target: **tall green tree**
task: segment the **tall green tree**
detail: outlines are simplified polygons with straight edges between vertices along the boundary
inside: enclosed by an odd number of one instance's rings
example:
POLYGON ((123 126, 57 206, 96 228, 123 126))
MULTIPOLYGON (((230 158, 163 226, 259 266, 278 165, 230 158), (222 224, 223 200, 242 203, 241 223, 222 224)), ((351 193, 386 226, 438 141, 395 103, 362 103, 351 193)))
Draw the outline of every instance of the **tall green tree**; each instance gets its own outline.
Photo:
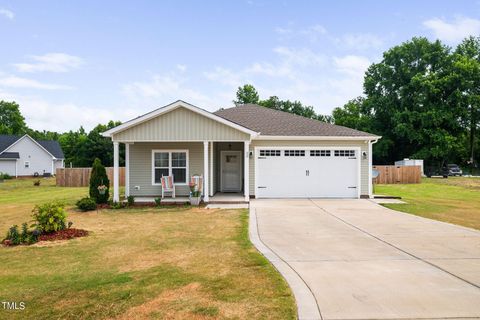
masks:
POLYGON ((472 36, 465 39, 457 47, 454 54, 452 70, 450 77, 451 84, 456 87, 454 94, 454 101, 461 107, 461 116, 462 124, 468 133, 468 149, 469 161, 471 165, 475 165, 476 161, 476 151, 475 149, 480 120, 480 37, 474 37, 472 36))
POLYGON ((332 112, 332 116, 336 125, 346 126, 347 127, 368 132, 368 131, 372 130, 372 124, 373 116, 371 112, 365 105, 365 97, 358 97, 347 102, 343 107, 339 107, 335 108, 332 112))
POLYGON ((27 127, 25 120, 20 111, 19 106, 16 102, 9 102, 2 100, 0 102, 0 134, 5 134, 18 135, 26 133, 27 127))
POLYGON ((383 154, 377 154, 381 162, 390 162, 407 157, 417 157, 433 161, 447 159, 459 149, 459 137, 461 130, 458 121, 459 109, 450 103, 454 89, 448 80, 448 76, 451 70, 452 60, 449 48, 438 41, 431 42, 425 38, 413 38, 413 39, 391 49, 384 53, 382 61, 372 65, 368 69, 365 76, 364 89, 367 96, 364 105, 374 117, 372 123, 372 131, 383 136, 379 143, 385 145, 377 150, 382 150, 383 154))
POLYGON ((236 104, 235 105, 252 103, 253 104, 257 104, 259 100, 259 95, 257 91, 253 85, 249 84, 245 84, 244 86, 238 88, 237 92, 236 93, 236 100, 232 101, 236 104))
MULTIPOLYGON (((87 161, 93 162, 95 158, 99 158, 104 165, 109 166, 113 166, 113 145, 111 139, 106 137, 102 137, 101 133, 121 124, 121 122, 109 121, 106 125, 100 124, 98 125, 89 132, 87 136, 86 147, 86 155, 87 161)), ((124 164, 124 150, 123 146, 120 150, 120 165, 123 166, 124 164)))

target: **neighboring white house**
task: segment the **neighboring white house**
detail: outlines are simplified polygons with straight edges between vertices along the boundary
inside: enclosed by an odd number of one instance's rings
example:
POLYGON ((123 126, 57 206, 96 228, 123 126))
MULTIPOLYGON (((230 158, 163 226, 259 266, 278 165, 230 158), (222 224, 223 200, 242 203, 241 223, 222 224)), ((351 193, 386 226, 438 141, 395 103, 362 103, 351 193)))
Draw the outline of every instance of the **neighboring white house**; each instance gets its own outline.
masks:
POLYGON ((0 172, 9 174, 16 177, 21 176, 32 176, 37 174, 41 176, 45 174, 55 174, 56 168, 64 168, 64 155, 60 145, 57 141, 49 140, 35 140, 26 134, 22 136, 8 135, 0 135, 0 172))
POLYGON ((119 202, 119 142, 126 145, 126 194, 141 197, 155 197, 161 194, 161 175, 173 175, 178 196, 190 194, 188 184, 190 176, 199 174, 204 176, 204 201, 209 203, 209 198, 218 193, 236 193, 248 202, 250 197, 263 198, 355 198, 372 197, 372 146, 380 137, 372 134, 303 117, 251 104, 221 110, 212 113, 180 100, 106 131, 103 135, 112 138, 114 149, 114 200, 119 202))

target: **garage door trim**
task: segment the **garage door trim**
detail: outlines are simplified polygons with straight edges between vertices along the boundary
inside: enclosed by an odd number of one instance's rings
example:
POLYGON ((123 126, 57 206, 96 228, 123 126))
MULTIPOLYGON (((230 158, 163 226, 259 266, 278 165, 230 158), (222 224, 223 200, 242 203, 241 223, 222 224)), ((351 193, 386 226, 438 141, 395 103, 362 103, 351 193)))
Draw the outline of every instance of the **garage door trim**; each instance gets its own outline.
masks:
MULTIPOLYGON (((257 197, 258 183, 258 176, 259 170, 258 161, 259 153, 261 149, 277 150, 307 150, 305 151, 314 150, 346 150, 348 149, 355 150, 356 155, 357 167, 357 198, 360 198, 361 192, 361 156, 362 158, 361 149, 359 146, 254 146, 254 175, 255 179, 254 186, 255 197, 257 197)), ((309 152, 305 153, 309 156, 309 152)), ((333 153, 331 156, 334 157, 333 153)), ((284 156, 282 151, 282 156, 284 156)))

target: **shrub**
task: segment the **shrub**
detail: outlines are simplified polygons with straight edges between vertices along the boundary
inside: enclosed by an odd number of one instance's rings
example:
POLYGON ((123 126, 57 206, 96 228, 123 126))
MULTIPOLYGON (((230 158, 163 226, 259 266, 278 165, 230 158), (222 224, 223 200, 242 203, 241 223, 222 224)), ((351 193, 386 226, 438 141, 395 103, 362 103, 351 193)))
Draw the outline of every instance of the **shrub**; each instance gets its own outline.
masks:
POLYGON ((127 197, 127 200, 128 206, 133 206, 135 204, 135 200, 134 196, 131 196, 131 195, 127 197))
POLYGON ((97 204, 103 204, 108 202, 109 196, 109 188, 110 182, 107 175, 105 168, 101 163, 100 159, 96 158, 93 164, 90 179, 89 190, 89 194, 91 198, 95 199, 97 204))
POLYGON ((35 180, 33 183, 34 186, 40 186, 41 182, 40 180, 35 180))
POLYGON ((36 222, 34 225, 43 233, 56 232, 54 231, 62 230, 66 228, 66 212, 64 208, 64 204, 57 202, 51 202, 41 205, 37 205, 33 210, 32 216, 36 222))
POLYGON ((20 236, 17 225, 13 225, 15 226, 10 227, 8 232, 4 241, 7 240, 13 245, 17 245, 20 244, 20 236))
POLYGON ((87 197, 85 197, 76 202, 76 207, 82 211, 91 211, 96 209, 97 207, 96 201, 94 199, 87 197))
POLYGON ((161 206, 161 198, 158 198, 158 197, 154 199, 156 206, 161 206))
POLYGON ((111 205, 111 209, 122 209, 126 207, 126 205, 124 203, 120 202, 112 202, 111 205))
POLYGON ((12 179, 12 178, 8 173, 4 173, 0 172, 0 180, 5 180, 12 179))

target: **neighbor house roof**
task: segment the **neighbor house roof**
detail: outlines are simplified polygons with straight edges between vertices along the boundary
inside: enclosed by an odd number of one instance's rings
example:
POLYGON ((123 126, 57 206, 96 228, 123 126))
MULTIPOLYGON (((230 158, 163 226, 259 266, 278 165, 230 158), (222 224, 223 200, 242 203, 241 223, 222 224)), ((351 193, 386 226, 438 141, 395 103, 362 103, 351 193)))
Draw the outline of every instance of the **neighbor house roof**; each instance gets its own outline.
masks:
POLYGON ((0 154, 0 159, 19 159, 19 153, 17 152, 4 152, 0 154))
POLYGON ((59 159, 63 159, 64 158, 64 154, 62 149, 58 141, 52 140, 37 140, 38 143, 42 146, 55 157, 59 159))
POLYGON ((214 114, 232 122, 233 122, 257 132, 260 132, 261 136, 310 136, 353 137, 376 137, 375 135, 346 127, 330 124, 320 121, 277 110, 253 104, 246 104, 230 108, 217 111, 214 114))
MULTIPOLYGON (((18 135, 0 135, 0 158, 6 158, 9 156, 14 156, 15 153, 18 157, 18 152, 3 152, 7 149, 22 138, 26 136, 31 137, 27 135, 20 136, 18 135)), ((60 145, 58 141, 50 140, 33 140, 37 143, 49 153, 54 157, 58 159, 63 159, 64 155, 60 145)))

